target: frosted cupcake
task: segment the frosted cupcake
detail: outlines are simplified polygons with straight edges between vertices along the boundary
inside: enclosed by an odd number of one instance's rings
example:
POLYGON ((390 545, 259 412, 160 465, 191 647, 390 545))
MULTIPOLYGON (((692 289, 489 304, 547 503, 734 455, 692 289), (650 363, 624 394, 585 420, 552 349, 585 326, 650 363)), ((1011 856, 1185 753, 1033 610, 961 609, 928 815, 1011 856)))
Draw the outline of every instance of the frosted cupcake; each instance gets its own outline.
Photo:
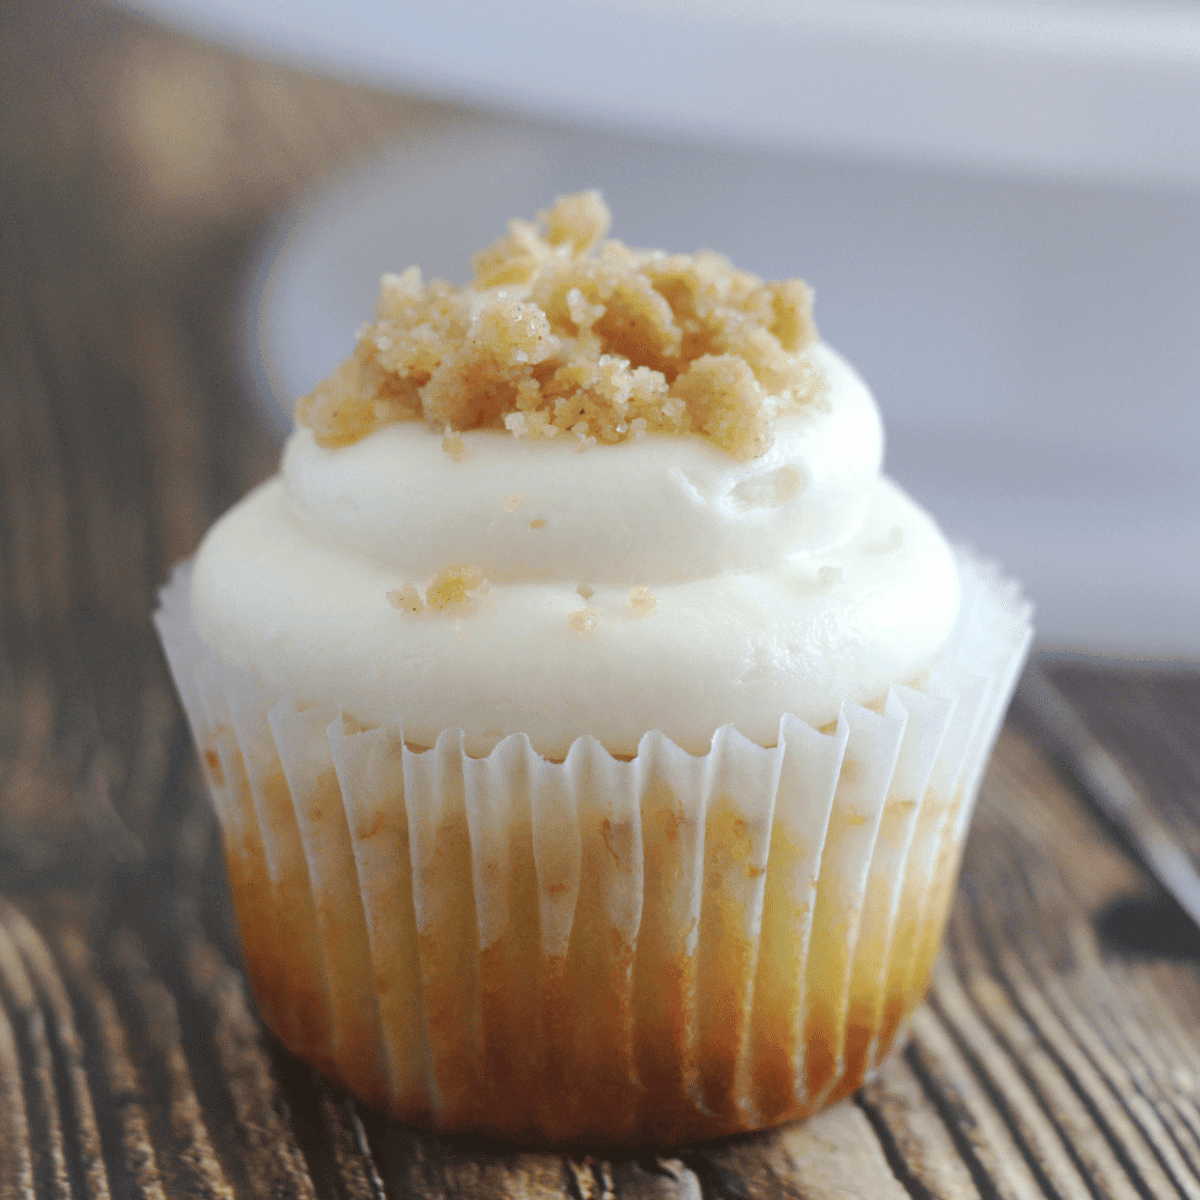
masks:
POLYGON ((995 570, 950 549, 929 516, 881 474, 882 432, 874 400, 850 367, 818 339, 802 282, 765 283, 716 256, 633 251, 606 237, 609 214, 595 193, 565 198, 479 255, 471 288, 424 282, 416 269, 383 278, 377 319, 360 330, 352 357, 300 404, 279 474, 221 519, 164 593, 158 623, 220 819, 250 977, 264 1018, 288 1047, 368 1102, 420 1127, 542 1144, 665 1145, 780 1124, 850 1093, 886 1052, 928 985, 976 789, 1030 638, 1027 605, 995 570))

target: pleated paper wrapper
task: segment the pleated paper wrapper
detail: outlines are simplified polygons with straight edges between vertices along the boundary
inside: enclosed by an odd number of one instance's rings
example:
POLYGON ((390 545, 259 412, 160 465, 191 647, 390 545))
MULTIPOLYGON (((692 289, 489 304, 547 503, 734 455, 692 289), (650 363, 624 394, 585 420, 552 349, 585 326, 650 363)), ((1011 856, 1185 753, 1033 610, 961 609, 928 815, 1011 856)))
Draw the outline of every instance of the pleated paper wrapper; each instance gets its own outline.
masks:
POLYGON ((189 618, 190 570, 183 566, 164 591, 156 619, 221 827, 249 975, 263 1018, 286 1046, 366 1102, 420 1128, 491 1135, 525 1145, 665 1146, 773 1125, 808 1114, 854 1090, 881 1059, 924 994, 943 929, 977 787, 1031 639, 1028 603, 996 567, 959 552, 965 599, 956 632, 918 686, 893 686, 876 706, 845 702, 835 725, 820 731, 784 715, 775 747, 764 749, 724 726, 704 756, 688 754, 659 732, 646 733, 631 761, 612 757, 593 737, 578 738, 562 763, 542 759, 523 734, 506 738, 485 759, 466 756, 460 731, 446 730, 429 749, 408 747, 399 719, 365 730, 342 715, 335 701, 306 704, 222 665, 197 639, 189 618))

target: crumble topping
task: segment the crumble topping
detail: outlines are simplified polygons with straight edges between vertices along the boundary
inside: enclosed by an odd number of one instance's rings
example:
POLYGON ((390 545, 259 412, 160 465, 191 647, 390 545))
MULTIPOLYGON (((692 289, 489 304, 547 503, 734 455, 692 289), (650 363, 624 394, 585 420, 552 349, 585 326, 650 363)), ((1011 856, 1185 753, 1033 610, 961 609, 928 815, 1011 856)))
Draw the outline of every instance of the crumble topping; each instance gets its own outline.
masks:
POLYGON ((416 586, 406 581, 400 588, 387 592, 386 597, 391 605, 399 611, 408 612, 418 612, 424 610, 425 602, 416 586))
POLYGON ((765 282, 710 250, 687 256, 633 249, 606 237, 611 217, 598 192, 562 197, 535 222, 513 220, 506 235, 474 257, 475 280, 467 289, 438 280, 425 283, 417 267, 382 278, 376 318, 359 330, 353 355, 296 405, 296 418, 326 447, 345 446, 394 421, 421 419, 446 432, 443 447, 451 458, 460 458, 462 430, 501 426, 517 437, 573 436, 582 447, 660 433, 699 433, 740 459, 756 458, 771 447, 773 416, 798 409, 818 397, 823 383, 807 352, 816 342, 811 290, 800 280, 765 282))
POLYGON ((588 606, 570 612, 568 622, 575 632, 582 635, 595 628, 597 621, 597 615, 595 609, 588 606))
POLYGON ((484 583, 483 576, 479 569, 470 565, 452 565, 442 569, 436 576, 426 590, 426 603, 432 610, 439 611, 452 605, 464 603, 469 597, 470 592, 482 590, 484 583))
POLYGON ((427 607, 434 611, 441 611, 454 606, 460 606, 472 599, 472 593, 482 594, 488 588, 480 569, 470 565, 451 565, 442 569, 428 586, 423 599, 416 585, 407 581, 399 588, 386 593, 386 598, 393 607, 404 612, 421 612, 427 607))
POLYGON ((629 602, 635 614, 640 616, 652 614, 657 606, 657 598, 646 586, 634 586, 629 593, 629 602))

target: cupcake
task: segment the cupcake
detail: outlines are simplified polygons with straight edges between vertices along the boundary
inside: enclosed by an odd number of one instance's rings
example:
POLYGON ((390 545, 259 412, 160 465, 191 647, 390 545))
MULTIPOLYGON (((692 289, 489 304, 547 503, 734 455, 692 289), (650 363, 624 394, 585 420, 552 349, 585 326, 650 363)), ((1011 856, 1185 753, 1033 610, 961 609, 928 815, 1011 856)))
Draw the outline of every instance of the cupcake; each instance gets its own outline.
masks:
POLYGON ((219 818, 250 979, 264 1020, 288 1048, 365 1101, 417 1127, 543 1145, 663 1146, 771 1126, 806 1115, 855 1089, 891 1046, 928 985, 979 780, 1031 636, 1027 604, 997 569, 949 546, 930 517, 883 475, 878 408, 852 368, 816 337, 810 290, 798 280, 765 283, 710 251, 688 256, 632 250, 607 237, 609 213, 595 192, 564 198, 478 255, 471 287, 424 281, 417 269, 383 277, 376 319, 359 330, 352 356, 300 403, 279 474, 225 515, 164 591, 157 621, 219 818))

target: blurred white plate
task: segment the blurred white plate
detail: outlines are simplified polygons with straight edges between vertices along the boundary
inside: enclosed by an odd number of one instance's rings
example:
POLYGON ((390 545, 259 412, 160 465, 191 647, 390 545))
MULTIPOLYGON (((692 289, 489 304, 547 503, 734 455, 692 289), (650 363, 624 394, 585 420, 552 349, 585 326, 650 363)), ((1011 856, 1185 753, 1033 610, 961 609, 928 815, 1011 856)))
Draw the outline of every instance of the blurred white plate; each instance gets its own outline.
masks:
POLYGON ((292 403, 349 352, 354 331, 372 310, 380 273, 418 263, 429 277, 469 278, 469 254, 499 235, 510 215, 531 216, 559 193, 600 184, 615 213, 614 235, 632 244, 688 251, 708 244, 766 277, 802 275, 816 285, 822 335, 856 362, 881 402, 889 436, 888 469, 936 514, 950 534, 996 556, 1022 578, 1037 603, 1041 644, 1142 657, 1200 659, 1200 402, 1200 192, 1108 187, 685 145, 475 117, 441 140, 389 154, 322 191, 282 220, 263 248, 246 293, 246 364, 271 421, 282 431, 292 403))
POLYGON ((129 9, 260 54, 390 86, 529 114, 659 134, 711 137, 776 148, 822 148, 916 160, 966 163, 1125 178, 1200 180, 1200 8, 1188 0, 741 0, 445 0, 430 4, 381 0, 118 0, 129 9))

